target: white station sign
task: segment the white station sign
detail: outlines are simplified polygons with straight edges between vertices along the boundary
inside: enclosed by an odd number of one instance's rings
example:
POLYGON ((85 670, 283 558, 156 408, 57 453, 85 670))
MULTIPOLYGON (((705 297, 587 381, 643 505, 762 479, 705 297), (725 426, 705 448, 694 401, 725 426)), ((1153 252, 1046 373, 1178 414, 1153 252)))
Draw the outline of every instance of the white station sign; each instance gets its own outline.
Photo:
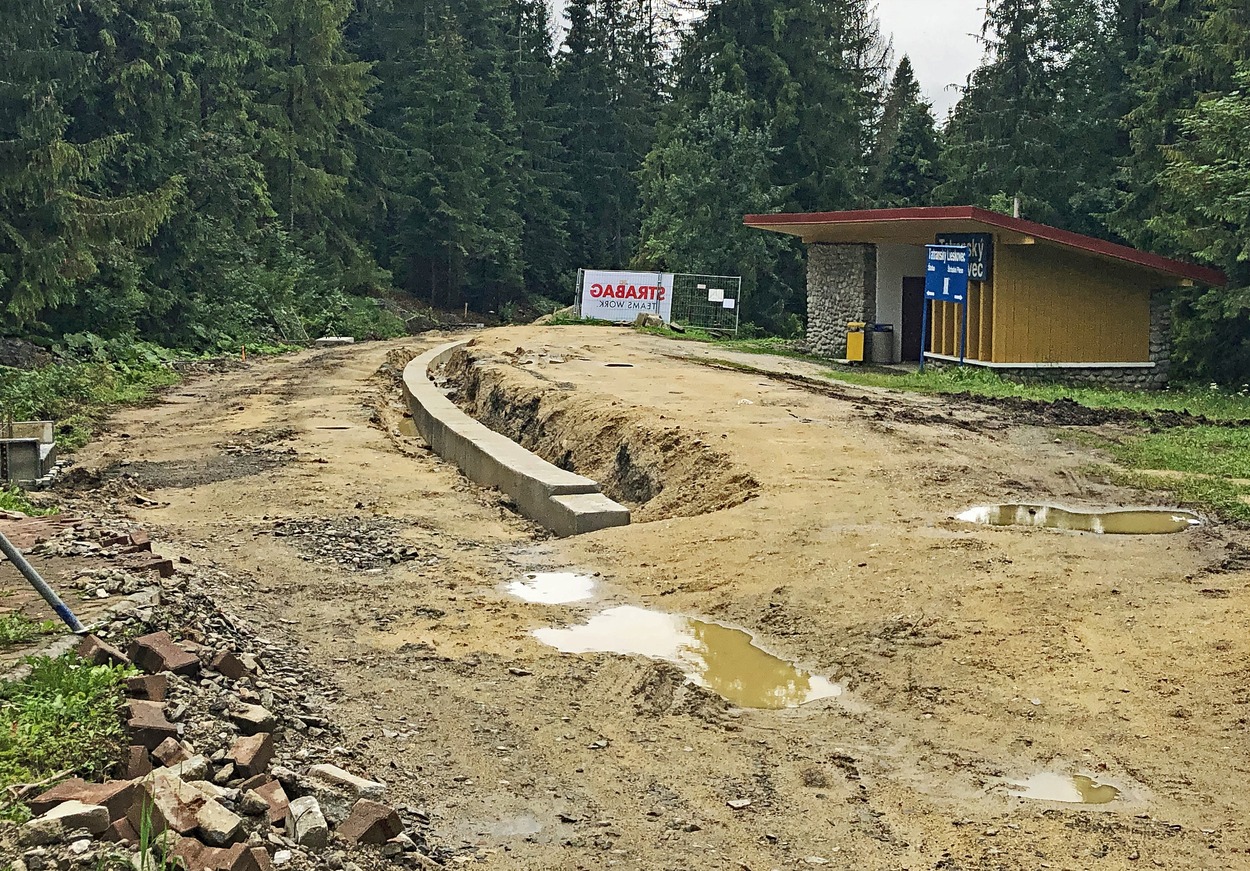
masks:
POLYGON ((584 275, 581 299, 581 317, 607 321, 632 322, 642 313, 659 315, 666 323, 671 322, 674 275, 667 273, 651 273, 586 270, 584 275))

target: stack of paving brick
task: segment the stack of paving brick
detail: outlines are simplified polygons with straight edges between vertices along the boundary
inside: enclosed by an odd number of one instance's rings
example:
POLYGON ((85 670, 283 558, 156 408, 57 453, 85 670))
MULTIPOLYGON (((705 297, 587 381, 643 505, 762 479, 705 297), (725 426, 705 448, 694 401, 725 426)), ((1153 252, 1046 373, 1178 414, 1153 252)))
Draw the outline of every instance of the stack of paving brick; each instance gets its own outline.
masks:
POLYGON ((318 852, 328 849, 333 838, 345 845, 380 845, 384 856, 401 856, 416 849, 395 809, 380 802, 386 787, 331 765, 312 765, 303 775, 272 764, 277 718, 260 704, 242 704, 223 715, 238 733, 227 749, 205 757, 186 741, 182 727, 167 716, 167 695, 173 675, 194 681, 203 667, 242 686, 252 679, 246 657, 193 645, 181 646, 164 630, 134 639, 125 652, 92 635, 82 639, 78 653, 95 664, 131 664, 145 673, 127 680, 126 724, 131 741, 120 779, 92 784, 79 779, 63 781, 29 802, 34 818, 23 826, 18 838, 27 849, 99 839, 132 850, 150 842, 164 868, 175 858, 190 871, 265 871, 291 860, 293 851, 318 852))

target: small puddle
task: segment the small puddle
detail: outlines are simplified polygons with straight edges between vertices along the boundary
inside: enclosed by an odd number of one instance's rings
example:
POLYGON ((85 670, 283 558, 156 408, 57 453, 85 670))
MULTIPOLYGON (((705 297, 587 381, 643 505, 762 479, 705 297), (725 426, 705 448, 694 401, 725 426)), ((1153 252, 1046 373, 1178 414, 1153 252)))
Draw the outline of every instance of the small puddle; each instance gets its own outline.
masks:
POLYGON ((548 628, 536 630, 533 634, 544 643, 566 653, 600 652, 646 656, 669 661, 681 667, 688 678, 739 706, 768 709, 793 708, 815 700, 840 696, 842 688, 823 677, 806 672, 756 646, 748 632, 711 622, 629 606, 621 606, 602 612, 583 625, 562 629, 548 628))
POLYGON ((1121 791, 1112 785, 1096 783, 1092 778, 1082 775, 1068 775, 1049 772, 1043 772, 1033 776, 1020 783, 1010 783, 1008 787, 1011 796, 1035 800, 1085 804, 1107 804, 1118 798, 1121 791))
POLYGON ((506 588, 510 594, 527 602, 546 604, 564 604, 588 599, 593 596, 595 582, 594 577, 572 573, 531 573, 526 575, 526 579, 513 582, 506 588))
POLYGON ((1201 516, 1188 511, 1167 509, 1117 510, 1093 513, 1078 512, 1047 505, 1005 504, 1007 505, 975 507, 956 516, 958 520, 991 526, 1027 526, 1104 534, 1169 534, 1178 533, 1202 524, 1201 516))
POLYGON ((400 433, 404 436, 412 438, 418 438, 419 434, 414 420, 409 417, 405 417, 400 420, 397 428, 400 433))

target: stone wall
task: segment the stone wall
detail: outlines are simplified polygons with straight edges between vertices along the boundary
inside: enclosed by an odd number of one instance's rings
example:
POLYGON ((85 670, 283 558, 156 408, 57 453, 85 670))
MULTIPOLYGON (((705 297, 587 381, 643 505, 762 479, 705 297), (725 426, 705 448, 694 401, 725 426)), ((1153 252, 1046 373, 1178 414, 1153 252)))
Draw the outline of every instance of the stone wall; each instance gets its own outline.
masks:
POLYGON ((1155 363, 1155 382, 1147 386, 1154 388, 1162 388, 1168 382, 1172 367, 1172 292, 1167 290, 1153 292, 1151 297, 1150 314, 1151 319, 1149 345, 1150 361, 1155 363))
POLYGON ((1166 384, 1166 375, 1161 381, 1157 367, 1091 367, 1040 368, 994 368, 993 372, 1003 378, 1024 383, 1068 383, 1077 385, 1105 387, 1113 389, 1130 390, 1158 389, 1166 384))
POLYGON ((868 244, 808 244, 807 287, 808 316, 807 343, 813 354, 837 359, 846 357, 846 323, 854 321, 875 322, 876 286, 876 246, 868 244))

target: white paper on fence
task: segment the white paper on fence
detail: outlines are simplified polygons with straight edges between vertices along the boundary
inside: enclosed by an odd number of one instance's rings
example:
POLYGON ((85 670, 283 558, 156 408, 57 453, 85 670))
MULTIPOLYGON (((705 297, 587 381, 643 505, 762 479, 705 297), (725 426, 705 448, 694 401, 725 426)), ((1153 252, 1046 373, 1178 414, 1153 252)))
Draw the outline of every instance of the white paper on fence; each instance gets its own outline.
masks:
POLYGON ((723 309, 734 309, 736 306, 736 300, 732 298, 728 298, 723 300, 723 309))
POLYGON ((585 270, 584 275, 581 300, 581 317, 618 322, 633 322, 640 313, 658 314, 666 323, 671 321, 674 275, 670 273, 651 273, 585 270))
POLYGON ((708 301, 714 303, 719 303, 724 301, 725 297, 725 293, 723 289, 714 289, 708 289, 708 301))

